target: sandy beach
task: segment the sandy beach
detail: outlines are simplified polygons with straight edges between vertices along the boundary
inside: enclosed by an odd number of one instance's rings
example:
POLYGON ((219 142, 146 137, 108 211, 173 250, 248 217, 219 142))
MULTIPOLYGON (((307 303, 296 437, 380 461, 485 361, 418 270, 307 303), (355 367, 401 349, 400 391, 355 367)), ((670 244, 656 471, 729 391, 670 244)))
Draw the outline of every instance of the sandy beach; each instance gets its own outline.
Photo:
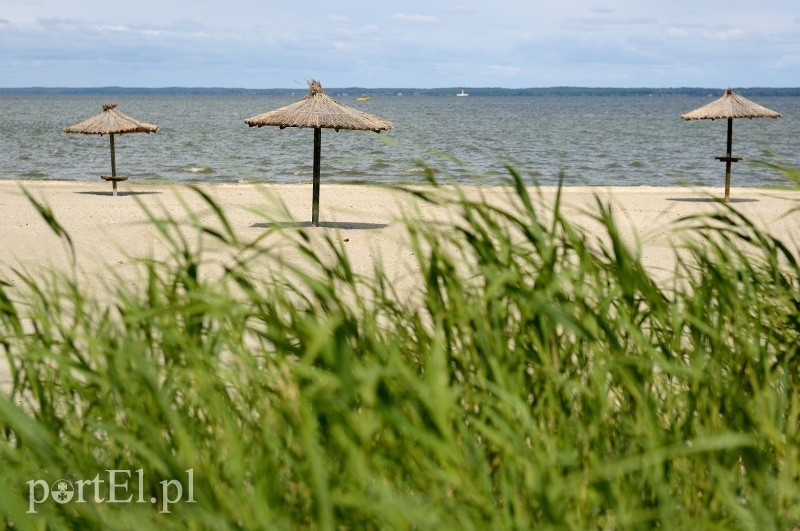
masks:
MULTIPOLYGON (((93 278, 110 278, 109 268, 123 269, 129 265, 129 256, 140 257, 159 252, 160 246, 154 229, 146 224, 145 206, 160 215, 166 213, 182 221, 188 217, 183 204, 202 219, 212 220, 215 216, 200 196, 185 186, 122 183, 118 197, 112 197, 109 185, 103 182, 19 181, 0 181, 0 273, 8 280, 11 266, 67 268, 70 256, 63 243, 49 228, 22 192, 22 186, 36 199, 51 208, 57 220, 71 236, 75 246, 79 271, 93 278)), ((453 214, 412 199, 410 195, 387 187, 322 183, 319 234, 331 233, 344 240, 355 267, 368 272, 375 257, 382 256, 389 274, 408 252, 402 215, 427 219, 443 219, 453 214)), ((618 187, 565 187, 563 193, 565 211, 579 220, 595 212, 595 196, 612 204, 627 237, 632 245, 636 234, 642 245, 644 262, 656 271, 670 266, 673 222, 685 216, 715 211, 724 208, 718 201, 722 188, 618 187)), ((240 237, 246 240, 255 238, 274 225, 288 229, 310 226, 311 184, 256 185, 252 184, 201 185, 222 208, 240 237)), ((796 242, 800 234, 797 213, 786 218, 785 213, 800 204, 800 192, 752 188, 733 188, 731 206, 787 242, 796 242)), ((506 205, 512 192, 506 187, 466 187, 462 188, 468 197, 506 205)), ((543 187, 539 190, 531 188, 531 195, 541 194, 541 205, 546 210, 555 196, 555 187, 543 187)))
MULTIPOLYGON (((146 222, 146 209, 184 221, 191 213, 214 225, 215 215, 199 194, 184 186, 123 183, 118 197, 112 197, 109 184, 98 182, 68 182, 0 181, 0 279, 14 286, 20 283, 12 268, 35 272, 51 268, 67 271, 71 268, 70 250, 47 225, 22 192, 22 186, 42 204, 48 205, 75 245, 77 271, 86 292, 102 299, 109 286, 119 281, 136 282, 134 257, 163 256, 167 249, 154 227, 146 222)), ((412 199, 411 195, 388 187, 322 184, 319 227, 309 231, 315 237, 331 236, 344 243, 356 271, 368 276, 376 260, 381 260, 389 278, 393 279, 401 291, 410 289, 408 270, 415 264, 402 218, 437 220, 453 219, 453 211, 412 199)), ((564 211, 592 231, 591 214, 596 211, 596 196, 613 205, 625 238, 631 246, 640 245, 643 261, 656 279, 668 278, 675 262, 674 244, 683 236, 673 233, 675 222, 685 216, 724 209, 717 199, 723 190, 713 188, 618 187, 568 187, 563 190, 564 211)), ((281 239, 295 233, 298 227, 310 227, 311 184, 262 185, 238 184, 234 185, 204 185, 200 187, 221 206, 240 238, 250 242, 272 227, 268 241, 283 258, 291 260, 292 247, 281 246, 281 239)), ((800 204, 800 192, 751 188, 733 188, 731 206, 796 248, 800 235, 799 214, 784 215, 800 204)), ((466 196, 506 206, 512 199, 509 187, 463 187, 466 196)), ((557 189, 551 187, 530 190, 545 211, 552 203, 557 189)), ((8 372, 0 368, 0 384, 8 385, 8 372)), ((453 193, 453 189, 445 187, 443 193, 453 193)))

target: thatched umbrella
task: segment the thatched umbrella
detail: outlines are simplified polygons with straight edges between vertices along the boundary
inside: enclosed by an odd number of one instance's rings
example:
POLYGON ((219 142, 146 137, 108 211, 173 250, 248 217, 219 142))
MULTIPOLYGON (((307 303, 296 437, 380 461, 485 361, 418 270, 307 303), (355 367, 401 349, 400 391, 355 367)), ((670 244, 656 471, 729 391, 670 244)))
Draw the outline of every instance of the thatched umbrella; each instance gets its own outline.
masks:
POLYGON ((98 134, 108 134, 110 139, 111 165, 111 176, 101 176, 104 180, 113 182, 113 195, 117 196, 117 181, 125 181, 128 177, 118 177, 116 173, 115 152, 114 135, 118 134, 143 132, 150 133, 157 131, 157 126, 138 121, 116 110, 117 104, 103 104, 101 113, 80 123, 68 127, 63 130, 67 133, 98 134))
POLYGON ((685 120, 713 119, 727 119, 727 156, 715 158, 726 163, 725 187, 724 203, 728 203, 730 199, 730 185, 731 163, 738 162, 742 158, 732 157, 732 123, 734 118, 780 118, 781 114, 753 102, 732 91, 729 87, 722 97, 702 107, 682 115, 681 118, 685 120))
POLYGON ((245 123, 250 126, 277 126, 282 129, 287 127, 314 128, 314 155, 312 205, 312 225, 317 226, 319 222, 319 202, 321 135, 321 128, 331 128, 338 132, 340 130, 362 130, 378 132, 394 127, 391 122, 348 106, 332 99, 324 93, 320 83, 315 80, 309 81, 310 93, 300 100, 287 106, 246 119, 245 123))

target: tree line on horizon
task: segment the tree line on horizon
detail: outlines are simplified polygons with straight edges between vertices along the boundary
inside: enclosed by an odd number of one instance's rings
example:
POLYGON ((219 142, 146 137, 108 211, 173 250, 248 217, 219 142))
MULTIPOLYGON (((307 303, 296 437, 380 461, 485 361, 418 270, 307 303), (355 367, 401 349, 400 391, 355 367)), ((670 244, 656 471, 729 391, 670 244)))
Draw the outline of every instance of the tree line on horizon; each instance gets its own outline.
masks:
MULTIPOLYGON (((563 87, 505 88, 493 87, 462 87, 472 96, 494 97, 499 96, 533 97, 556 96, 593 96, 597 97, 608 96, 716 96, 725 88, 680 87, 676 88, 650 88, 570 87, 563 87)), ((260 89, 209 87, 165 87, 155 88, 114 86, 112 87, 44 87, 0 88, 0 94, 20 94, 119 95, 142 94, 185 95, 298 95, 305 93, 305 88, 270 88, 260 89)), ((361 94, 372 96, 452 96, 463 88, 461 87, 423 88, 389 88, 333 87, 325 89, 331 96, 361 94)), ((735 91, 749 97, 800 97, 800 87, 787 88, 767 87, 756 87, 742 88, 732 87, 735 91)))

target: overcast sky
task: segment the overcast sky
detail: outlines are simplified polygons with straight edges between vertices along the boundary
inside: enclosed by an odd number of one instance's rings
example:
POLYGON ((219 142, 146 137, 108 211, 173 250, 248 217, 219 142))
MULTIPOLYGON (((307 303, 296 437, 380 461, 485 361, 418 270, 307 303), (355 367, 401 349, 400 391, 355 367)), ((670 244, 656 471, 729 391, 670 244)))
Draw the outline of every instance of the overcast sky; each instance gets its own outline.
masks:
POLYGON ((139 0, 122 2, 102 0, 0 0, 0 87, 49 86, 74 87, 119 85, 145 87, 190 86, 263 88, 305 86, 305 80, 316 77, 329 87, 546 87, 550 86, 655 87, 800 86, 800 0, 617 0, 613 1, 457 0, 263 1, 249 0, 139 0))

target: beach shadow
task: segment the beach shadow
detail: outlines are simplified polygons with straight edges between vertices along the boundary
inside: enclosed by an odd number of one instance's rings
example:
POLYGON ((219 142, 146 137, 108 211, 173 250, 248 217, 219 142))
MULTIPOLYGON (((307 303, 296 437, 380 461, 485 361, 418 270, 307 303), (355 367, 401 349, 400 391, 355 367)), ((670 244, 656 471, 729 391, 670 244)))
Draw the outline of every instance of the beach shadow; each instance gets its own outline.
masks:
MULTIPOLYGON (((117 195, 120 196, 150 195, 153 194, 160 194, 163 192, 149 191, 118 191, 117 195)), ((73 193, 85 195, 110 196, 114 196, 112 191, 105 192, 99 191, 81 191, 73 193)))
MULTIPOLYGON (((317 227, 324 228, 330 228, 344 230, 372 230, 385 228, 390 225, 383 223, 345 222, 320 222, 317 227)), ((256 223, 250 226, 252 228, 263 228, 267 229, 272 228, 312 228, 313 226, 309 220, 302 222, 272 222, 256 223)))
MULTIPOLYGON (((669 201, 682 202, 707 203, 723 203, 723 200, 721 199, 709 197, 695 197, 693 198, 665 198, 669 201)), ((742 203, 759 202, 759 199, 741 198, 731 198, 729 203, 742 203)))

